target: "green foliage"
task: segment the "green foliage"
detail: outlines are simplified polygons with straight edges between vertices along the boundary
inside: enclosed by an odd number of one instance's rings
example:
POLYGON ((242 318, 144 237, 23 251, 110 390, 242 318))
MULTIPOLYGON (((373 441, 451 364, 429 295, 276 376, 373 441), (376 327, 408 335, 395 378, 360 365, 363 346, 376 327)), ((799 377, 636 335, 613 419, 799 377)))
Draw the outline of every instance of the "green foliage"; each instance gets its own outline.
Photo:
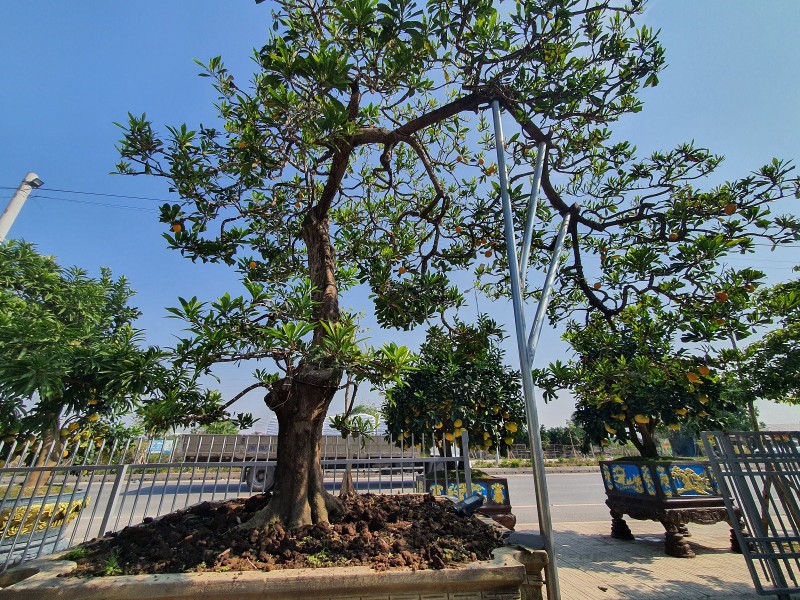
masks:
POLYGON ((658 456, 653 434, 657 426, 664 425, 676 431, 689 422, 703 430, 724 427, 726 418, 741 411, 723 392, 720 374, 701 359, 683 350, 676 351, 672 345, 676 330, 676 323, 666 317, 659 303, 651 301, 627 307, 618 317, 610 321, 595 313, 584 326, 571 322, 564 337, 571 345, 578 359, 565 364, 557 361, 546 369, 534 371, 535 382, 543 389, 546 400, 553 400, 557 389, 568 389, 576 396, 576 409, 572 420, 584 430, 590 442, 607 444, 610 438, 623 444, 630 440, 644 457, 658 456))
POLYGON ((162 353, 156 348, 140 349, 141 332, 132 327, 132 323, 139 314, 128 302, 133 293, 125 279, 113 279, 109 270, 103 268, 99 279, 92 278, 79 268, 62 268, 52 258, 37 253, 31 244, 13 241, 0 245, 0 409, 0 430, 5 435, 45 435, 58 437, 61 421, 71 426, 61 431, 61 438, 73 437, 80 431, 88 435, 101 429, 101 423, 111 421, 128 412, 143 395, 152 391, 162 353))
POLYGON ((777 321, 777 327, 742 350, 734 349, 723 353, 722 358, 732 366, 730 381, 731 387, 738 387, 742 393, 753 397, 794 404, 800 403, 800 280, 796 279, 766 289, 753 300, 754 304, 777 321))
POLYGON ((420 442, 424 434, 428 440, 435 439, 440 445, 443 437, 450 442, 464 430, 468 432, 471 446, 485 449, 504 448, 512 443, 517 435, 523 436, 525 419, 518 374, 504 366, 502 352, 496 344, 502 333, 491 319, 481 317, 476 325, 472 326, 457 322, 451 330, 434 327, 429 330, 422 348, 417 369, 403 378, 402 384, 388 390, 383 408, 388 430, 404 448, 420 442))
POLYGON ((204 425, 193 429, 191 433, 200 434, 213 434, 232 435, 237 434, 240 430, 235 422, 228 420, 222 420, 217 422, 204 425))
POLYGON ((492 296, 509 293, 492 135, 484 111, 496 100, 512 124, 506 146, 514 218, 522 223, 528 198, 526 183, 540 142, 548 151, 530 266, 540 268, 548 264, 559 221, 566 212, 572 213, 564 263, 550 312, 554 320, 587 309, 611 318, 655 295, 670 302, 669 310, 691 313, 683 334, 699 341, 719 340, 729 334, 733 304, 714 299, 720 290, 735 298, 735 286, 758 283, 760 273, 716 269, 729 254, 753 252, 755 238, 777 245, 800 240, 800 222, 793 216, 771 214, 777 202, 800 191, 791 163, 776 159, 749 175, 707 190, 701 185, 723 159, 689 143, 639 158, 631 144, 614 139, 611 125, 623 115, 641 111, 640 90, 657 84, 665 55, 652 30, 635 24, 644 2, 588 5, 581 0, 534 0, 501 7, 491 0, 476 0, 457 6, 443 0, 276 1, 270 37, 254 54, 256 70, 249 85, 241 84, 217 56, 200 65, 218 93, 216 118, 210 125, 176 125, 158 133, 146 116, 129 115, 122 127, 119 172, 165 177, 180 199, 161 208, 167 243, 189 259, 227 264, 241 273, 246 294, 213 302, 185 301, 172 314, 187 321, 189 331, 176 349, 179 359, 207 373, 214 363, 273 359, 281 375, 257 373, 255 385, 271 391, 307 369, 330 369, 328 389, 355 389, 361 381, 381 386, 397 382, 412 363, 406 350, 365 348, 354 316, 340 310, 338 293, 360 282, 370 287, 380 325, 409 328, 458 308, 464 300, 452 274, 471 269, 481 289, 492 296))

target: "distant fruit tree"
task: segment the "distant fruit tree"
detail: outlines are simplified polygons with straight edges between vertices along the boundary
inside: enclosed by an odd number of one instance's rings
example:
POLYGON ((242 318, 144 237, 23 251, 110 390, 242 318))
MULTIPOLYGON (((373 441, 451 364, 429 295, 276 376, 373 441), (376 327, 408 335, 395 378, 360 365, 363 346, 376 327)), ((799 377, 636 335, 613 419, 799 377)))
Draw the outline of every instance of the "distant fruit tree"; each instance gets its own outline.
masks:
POLYGON ((131 410, 140 398, 151 390, 154 372, 160 369, 161 353, 156 349, 140 349, 142 333, 131 325, 140 312, 128 304, 133 292, 125 278, 114 279, 108 269, 102 269, 99 278, 90 277, 82 269, 60 267, 53 257, 39 254, 32 245, 21 241, 0 243, 0 430, 6 451, 29 452, 32 456, 41 443, 37 466, 52 456, 58 456, 95 437, 100 443, 109 423, 131 410))
POLYGON ((509 289, 488 109, 496 100, 505 115, 511 196, 517 221, 522 220, 537 145, 548 147, 537 226, 532 243, 533 267, 548 262, 561 213, 573 214, 568 238, 569 259, 561 276, 555 315, 579 304, 612 316, 644 294, 664 294, 677 303, 712 288, 719 280, 708 264, 727 253, 752 249, 751 231, 779 243, 796 237, 797 223, 787 217, 777 225, 769 216, 769 204, 797 188, 786 164, 776 161, 750 177, 705 191, 696 182, 715 169, 721 159, 689 144, 639 159, 630 144, 612 138, 611 122, 640 110, 639 89, 656 84, 665 58, 652 30, 633 25, 642 3, 588 3, 583 0, 536 0, 499 7, 493 0, 355 0, 275 0, 270 38, 254 54, 256 72, 235 78, 217 56, 202 67, 219 94, 216 117, 197 127, 177 125, 160 134, 146 117, 130 115, 120 147, 120 173, 155 175, 167 179, 180 200, 161 209, 168 243, 189 259, 224 263, 241 272, 245 293, 209 303, 187 298, 174 310, 191 328, 176 352, 202 370, 221 362, 262 361, 247 391, 261 389, 280 426, 274 499, 245 526, 254 527, 277 519, 290 527, 324 520, 342 505, 323 488, 319 444, 324 418, 335 393, 365 383, 389 385, 409 363, 410 353, 395 346, 374 349, 361 346, 356 316, 340 306, 339 294, 358 284, 369 286, 381 326, 411 328, 460 305, 464 299, 451 274, 472 268, 484 289, 502 295, 509 289), (612 276, 618 292, 603 285, 612 276))
POLYGON ((403 448, 414 446, 427 451, 435 445, 443 455, 449 455, 454 441, 461 447, 461 432, 467 431, 470 446, 492 452, 507 448, 513 444, 517 434, 524 432, 525 415, 518 374, 504 365, 502 352, 498 345, 502 333, 490 319, 482 318, 476 326, 457 323, 449 330, 438 327, 431 328, 421 349, 417 369, 403 376, 401 385, 388 389, 383 409, 388 430, 403 448))

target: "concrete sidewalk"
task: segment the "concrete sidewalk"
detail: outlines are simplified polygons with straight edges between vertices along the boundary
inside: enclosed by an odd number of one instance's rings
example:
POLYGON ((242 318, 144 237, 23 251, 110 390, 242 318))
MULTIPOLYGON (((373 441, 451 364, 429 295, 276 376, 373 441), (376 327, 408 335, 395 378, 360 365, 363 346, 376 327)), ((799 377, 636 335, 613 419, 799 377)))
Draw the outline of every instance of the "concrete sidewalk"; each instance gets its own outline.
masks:
POLYGON ((664 554, 664 529, 658 522, 626 519, 635 537, 636 541, 621 541, 610 537, 610 521, 554 523, 554 540, 558 555, 558 569, 562 600, 675 599, 755 599, 764 597, 757 594, 743 556, 730 551, 729 528, 725 523, 689 526, 692 536, 688 540, 697 557, 689 559, 672 558, 664 554))

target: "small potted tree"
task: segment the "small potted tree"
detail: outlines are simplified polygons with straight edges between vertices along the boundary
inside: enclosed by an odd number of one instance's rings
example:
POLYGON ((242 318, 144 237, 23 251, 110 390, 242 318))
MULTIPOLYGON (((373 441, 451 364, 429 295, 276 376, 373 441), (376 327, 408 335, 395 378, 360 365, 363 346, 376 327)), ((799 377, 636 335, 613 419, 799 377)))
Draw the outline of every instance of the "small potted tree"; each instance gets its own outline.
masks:
POLYGON ((672 341, 676 332, 676 318, 665 312, 655 299, 643 299, 639 304, 626 307, 616 318, 606 319, 595 313, 583 327, 571 322, 565 336, 578 358, 566 364, 556 362, 535 373, 538 384, 545 389, 545 399, 553 399, 557 389, 569 389, 576 397, 574 421, 584 429, 589 440, 603 445, 632 443, 640 453, 640 457, 601 461, 600 465, 612 518, 612 536, 622 539, 634 539, 622 515, 660 521, 666 529, 666 552, 672 556, 689 557, 694 555, 684 539, 688 522, 709 523, 728 518, 708 463, 693 457, 660 456, 656 435, 657 430, 675 433, 692 423, 694 430, 726 428, 730 420, 744 413, 728 399, 718 373, 703 357, 692 356, 687 350, 674 350, 672 341))
MULTIPOLYGON (((504 336, 495 322, 482 315, 475 326, 458 322, 449 330, 437 327, 430 328, 420 352, 418 367, 403 377, 403 383, 388 390, 383 408, 388 430, 404 449, 415 445, 424 452, 433 450, 443 456, 452 456, 455 447, 462 447, 462 431, 467 433, 468 445, 460 452, 468 452, 470 448, 493 452, 505 452, 524 431, 525 416, 518 375, 503 364, 503 354, 497 343, 504 336)), ((507 480, 477 473, 471 477, 472 490, 468 490, 463 474, 439 474, 428 471, 418 479, 418 491, 449 495, 463 499, 476 493, 485 497, 484 514, 498 518, 504 525, 513 526, 507 480)))

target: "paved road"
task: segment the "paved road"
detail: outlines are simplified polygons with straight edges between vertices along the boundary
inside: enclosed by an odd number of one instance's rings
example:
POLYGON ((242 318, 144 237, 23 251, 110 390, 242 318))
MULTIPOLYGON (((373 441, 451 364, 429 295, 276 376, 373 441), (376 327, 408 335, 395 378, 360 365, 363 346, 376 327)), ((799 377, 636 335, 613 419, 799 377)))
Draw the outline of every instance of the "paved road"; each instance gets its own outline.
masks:
MULTIPOLYGON (((605 504, 605 494, 600 472, 580 473, 555 473, 547 474, 548 492, 553 523, 600 521, 610 521, 608 509, 605 504)), ((536 500, 532 474, 503 476, 508 478, 510 498, 513 512, 517 517, 518 529, 538 529, 538 520, 536 508, 536 500)))

